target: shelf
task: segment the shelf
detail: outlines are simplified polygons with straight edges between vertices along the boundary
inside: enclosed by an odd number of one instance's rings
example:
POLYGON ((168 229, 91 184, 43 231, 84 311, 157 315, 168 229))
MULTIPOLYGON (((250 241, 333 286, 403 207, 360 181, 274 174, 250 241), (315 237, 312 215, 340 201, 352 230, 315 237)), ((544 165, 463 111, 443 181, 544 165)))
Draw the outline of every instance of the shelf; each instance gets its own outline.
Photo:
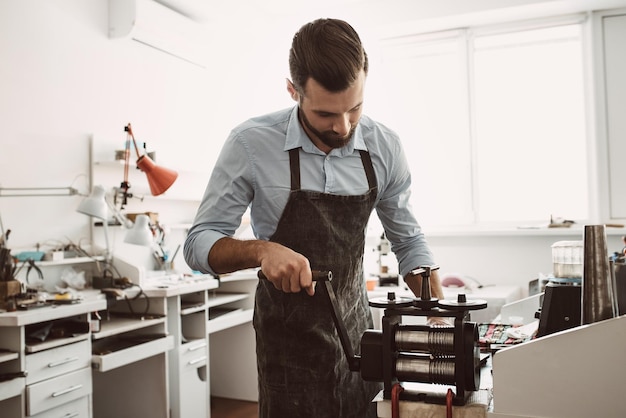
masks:
POLYGON ((165 317, 151 319, 127 318, 114 317, 112 313, 112 318, 108 320, 100 320, 101 327, 100 332, 92 334, 92 340, 98 340, 131 331, 149 327, 155 325, 165 323, 165 317))
POLYGON ((4 382, 0 382, 0 402, 8 399, 20 396, 24 390, 25 384, 25 378, 21 377, 19 378, 15 378, 4 382))
POLYGON ((205 310, 208 306, 205 303, 201 302, 188 302, 186 303, 181 303, 181 311, 179 315, 184 316, 205 310))
POLYGON ((238 309, 234 311, 220 316, 215 319, 209 320, 208 323, 207 331, 209 335, 226 329, 250 322, 253 316, 253 309, 238 309))
POLYGON ((19 358, 19 356, 17 352, 5 351, 0 351, 0 363, 2 363, 14 360, 18 358, 19 358))
POLYGON ((250 295, 246 293, 235 293, 219 292, 209 293, 208 301, 207 305, 209 308, 247 299, 250 295))
POLYGON ((25 349, 26 353, 32 354, 33 353, 39 352, 53 348, 58 347, 85 340, 89 339, 89 334, 85 333, 73 337, 65 338, 53 338, 46 341, 40 342, 30 342, 26 345, 25 349))
MULTIPOLYGON (((96 354, 92 355, 92 367, 100 372, 105 372, 151 357, 155 355, 164 353, 174 348, 174 340, 173 336, 163 336, 163 337, 140 343, 132 344, 125 347, 120 349, 110 351, 105 354, 96 354)), ((130 342, 124 342, 130 344, 130 342)))
POLYGON ((65 258, 61 260, 53 261, 37 261, 35 265, 42 267, 58 266, 65 265, 70 265, 90 263, 98 261, 104 261, 104 256, 94 256, 92 257, 83 257, 65 258))
MULTIPOLYGON (((576 239, 582 239, 584 234, 584 226, 581 224, 577 224, 571 227, 550 228, 543 226, 500 227, 462 226, 446 228, 424 228, 423 232, 428 237, 505 237, 509 236, 518 237, 576 237, 576 239)), ((606 227, 606 232, 607 236, 622 235, 626 235, 626 228, 618 227, 606 227)))

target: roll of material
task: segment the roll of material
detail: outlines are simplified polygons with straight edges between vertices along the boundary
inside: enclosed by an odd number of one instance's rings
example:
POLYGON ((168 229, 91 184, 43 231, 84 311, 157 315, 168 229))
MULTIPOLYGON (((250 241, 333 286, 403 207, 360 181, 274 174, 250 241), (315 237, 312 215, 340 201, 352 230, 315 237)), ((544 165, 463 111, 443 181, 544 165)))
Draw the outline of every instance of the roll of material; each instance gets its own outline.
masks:
POLYGON ((615 281, 610 260, 608 255, 605 225, 586 225, 584 231, 584 251, 581 308, 582 324, 588 324, 612 318, 617 316, 617 307, 615 290, 615 281))

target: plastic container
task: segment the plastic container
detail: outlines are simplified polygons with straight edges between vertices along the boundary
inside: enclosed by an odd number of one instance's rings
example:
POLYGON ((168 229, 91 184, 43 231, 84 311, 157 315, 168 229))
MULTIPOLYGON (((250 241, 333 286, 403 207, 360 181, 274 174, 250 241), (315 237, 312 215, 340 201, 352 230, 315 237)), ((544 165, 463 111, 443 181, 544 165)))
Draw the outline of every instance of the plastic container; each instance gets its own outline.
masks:
POLYGON ((583 268, 583 241, 558 241, 551 246, 552 250, 553 271, 553 275, 558 278, 582 278, 583 268))

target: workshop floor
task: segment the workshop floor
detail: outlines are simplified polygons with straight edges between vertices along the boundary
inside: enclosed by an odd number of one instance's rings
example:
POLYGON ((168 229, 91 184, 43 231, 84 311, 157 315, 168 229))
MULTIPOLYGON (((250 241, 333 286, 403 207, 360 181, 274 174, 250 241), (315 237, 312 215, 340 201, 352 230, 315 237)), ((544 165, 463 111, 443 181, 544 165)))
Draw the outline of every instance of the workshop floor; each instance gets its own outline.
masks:
POLYGON ((244 401, 223 398, 211 397, 211 418, 258 418, 258 405, 256 402, 244 401))

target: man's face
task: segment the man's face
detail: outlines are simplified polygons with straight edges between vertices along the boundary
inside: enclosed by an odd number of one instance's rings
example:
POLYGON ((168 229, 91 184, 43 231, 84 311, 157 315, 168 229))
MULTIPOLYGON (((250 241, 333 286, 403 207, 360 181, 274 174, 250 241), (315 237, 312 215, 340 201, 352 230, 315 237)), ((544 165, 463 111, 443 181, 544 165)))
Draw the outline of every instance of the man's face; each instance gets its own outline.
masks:
POLYGON ((299 99, 299 115, 305 131, 314 144, 321 150, 326 153, 335 148, 340 148, 349 143, 355 130, 362 113, 365 73, 361 72, 355 83, 344 91, 335 93, 326 90, 312 78, 307 81, 304 95, 296 95, 299 99))

